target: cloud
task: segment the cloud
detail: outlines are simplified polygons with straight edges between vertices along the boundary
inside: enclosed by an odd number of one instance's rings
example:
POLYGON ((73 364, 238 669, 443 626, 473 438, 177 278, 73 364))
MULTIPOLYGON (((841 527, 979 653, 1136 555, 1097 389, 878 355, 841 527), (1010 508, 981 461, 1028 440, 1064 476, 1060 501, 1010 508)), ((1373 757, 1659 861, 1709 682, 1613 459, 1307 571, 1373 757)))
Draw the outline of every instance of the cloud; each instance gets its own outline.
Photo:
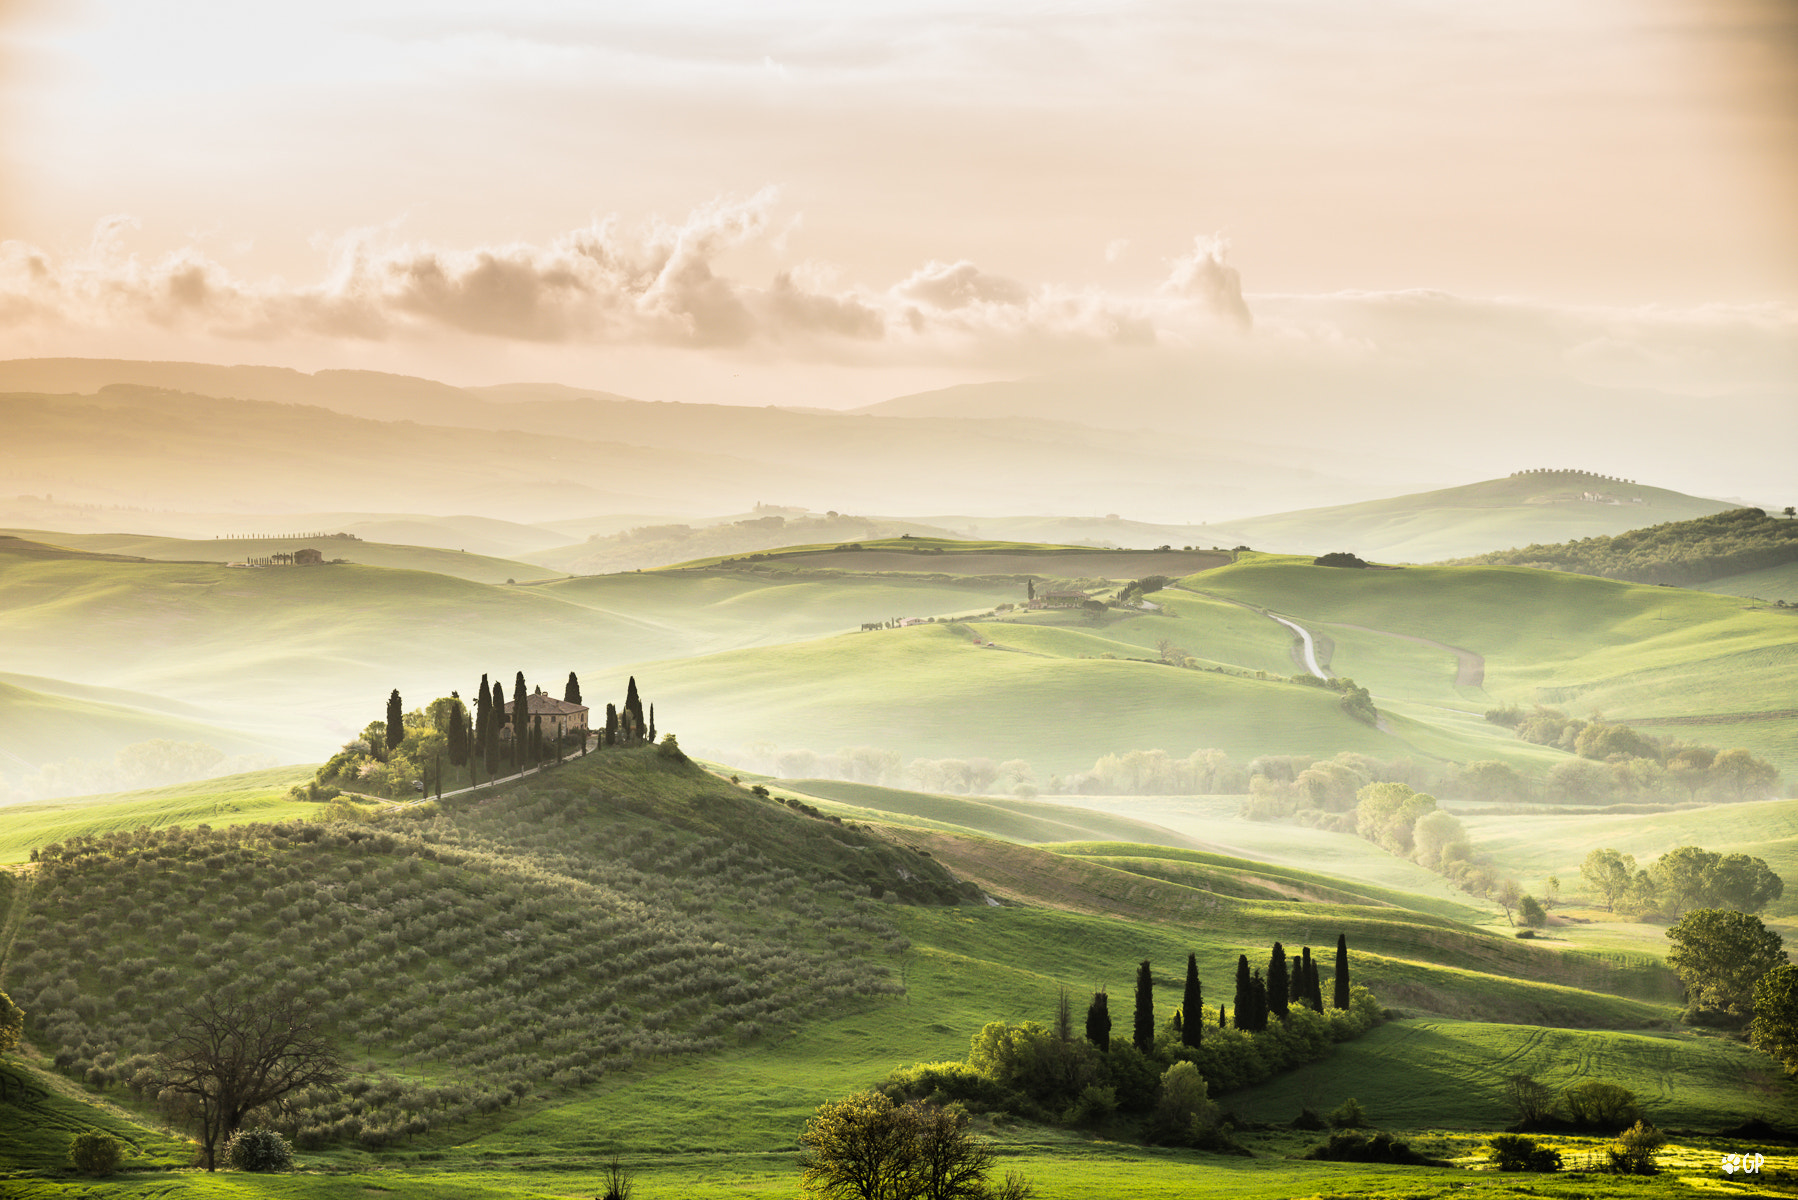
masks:
POLYGON ((1169 276, 1162 286, 1163 293, 1196 300, 1213 314, 1245 329, 1253 325, 1253 318, 1243 298, 1239 273, 1224 262, 1229 245, 1219 237, 1196 236, 1192 253, 1175 259, 1169 276))

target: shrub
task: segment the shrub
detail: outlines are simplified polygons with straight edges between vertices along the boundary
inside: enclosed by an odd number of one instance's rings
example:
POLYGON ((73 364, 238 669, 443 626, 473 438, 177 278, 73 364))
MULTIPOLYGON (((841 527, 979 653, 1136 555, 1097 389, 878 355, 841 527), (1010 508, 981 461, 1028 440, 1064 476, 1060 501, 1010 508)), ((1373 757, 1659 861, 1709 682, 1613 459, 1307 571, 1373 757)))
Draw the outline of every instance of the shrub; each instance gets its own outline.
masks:
POLYGON ((1370 1124, 1362 1108, 1354 1098, 1350 1097, 1338 1108, 1329 1115, 1329 1122, 1332 1127, 1338 1129, 1348 1129, 1365 1128, 1370 1124))
POLYGON ((1080 1094, 1066 1112, 1064 1119, 1068 1124, 1083 1127, 1093 1127, 1102 1124, 1113 1115, 1118 1107, 1115 1088, 1089 1084, 1080 1094))
POLYGON ((1315 1147, 1305 1155, 1306 1159, 1347 1162, 1390 1163, 1412 1165, 1440 1165, 1435 1162, 1411 1150, 1408 1143, 1394 1141, 1389 1134, 1382 1132, 1369 1135, 1353 1132, 1332 1133, 1327 1143, 1315 1147))
POLYGON ((1568 1087, 1561 1093, 1559 1104, 1567 1120, 1577 1127, 1604 1132, 1614 1132, 1639 1121, 1640 1113, 1633 1093, 1617 1085, 1592 1080, 1568 1087))
POLYGON ((1290 1127, 1295 1130, 1316 1131, 1328 1128, 1327 1122, 1319 1114, 1309 1107, 1303 1107, 1298 1115, 1290 1123, 1290 1127))
POLYGON ((1654 1159, 1656 1151, 1666 1143, 1667 1139, 1656 1127, 1637 1120, 1635 1124, 1620 1134, 1607 1150, 1610 1170, 1615 1173, 1647 1175, 1657 1173, 1654 1159))
POLYGON ((105 1176, 115 1174, 124 1160, 124 1146, 119 1140, 99 1130, 89 1129, 75 1135, 70 1144, 68 1161, 75 1170, 90 1176, 105 1176))
POLYGON ((1551 1148, 1540 1147, 1530 1138, 1512 1134, 1496 1135, 1489 1143, 1489 1153, 1500 1171, 1554 1172, 1562 1168, 1561 1154, 1551 1148))
POLYGON ((225 1160, 231 1169, 249 1172, 273 1172, 290 1170, 293 1164, 291 1147, 280 1134, 271 1129, 240 1130, 231 1136, 224 1149, 225 1160))

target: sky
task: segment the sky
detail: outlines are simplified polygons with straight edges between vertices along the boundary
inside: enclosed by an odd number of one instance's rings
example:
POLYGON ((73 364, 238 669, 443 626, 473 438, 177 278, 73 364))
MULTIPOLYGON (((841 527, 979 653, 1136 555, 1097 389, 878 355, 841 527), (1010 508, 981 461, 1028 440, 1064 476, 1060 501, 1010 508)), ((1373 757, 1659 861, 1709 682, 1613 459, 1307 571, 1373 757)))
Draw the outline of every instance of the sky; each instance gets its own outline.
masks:
POLYGON ((1489 373, 1495 363, 1615 386, 1659 386, 1713 398, 1790 388, 1798 358, 1798 7, 1787 0, 1356 0, 1180 0, 1170 3, 574 3, 569 0, 319 0, 300 6, 197 0, 0 0, 0 356, 126 357, 396 371, 466 384, 548 380, 653 399, 849 407, 948 384, 1071 372, 1201 371, 1212 360, 1337 355, 1489 373))

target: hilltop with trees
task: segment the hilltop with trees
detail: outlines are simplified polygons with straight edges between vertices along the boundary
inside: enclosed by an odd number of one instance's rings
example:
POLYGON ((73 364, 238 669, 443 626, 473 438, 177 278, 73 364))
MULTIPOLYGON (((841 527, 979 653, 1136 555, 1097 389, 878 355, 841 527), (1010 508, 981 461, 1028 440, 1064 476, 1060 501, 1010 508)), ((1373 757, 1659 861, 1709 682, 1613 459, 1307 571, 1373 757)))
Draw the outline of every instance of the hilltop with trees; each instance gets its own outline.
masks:
POLYGON ((1798 561, 1798 523, 1789 507, 1782 516, 1773 516, 1758 508, 1740 508, 1707 516, 1655 525, 1608 536, 1589 537, 1558 544, 1540 544, 1453 560, 1456 564, 1525 566, 1644 583, 1696 587, 1716 579, 1798 561))

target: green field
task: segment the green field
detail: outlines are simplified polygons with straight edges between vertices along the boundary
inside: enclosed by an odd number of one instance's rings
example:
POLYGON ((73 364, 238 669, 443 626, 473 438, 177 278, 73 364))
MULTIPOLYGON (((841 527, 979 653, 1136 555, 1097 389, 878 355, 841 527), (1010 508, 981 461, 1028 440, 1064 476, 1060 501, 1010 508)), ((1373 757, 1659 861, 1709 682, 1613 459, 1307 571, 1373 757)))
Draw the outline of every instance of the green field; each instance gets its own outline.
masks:
MULTIPOLYGON (((1634 1088, 1656 1120, 1675 1129, 1713 1129, 1751 1115, 1798 1120, 1798 1099, 1764 1059, 1728 1042, 1665 1028, 1677 1002, 1643 956, 1591 954, 1498 937, 1465 923, 1482 913, 1393 883, 1417 869, 1347 836, 1243 822, 1226 815, 1233 798, 1055 803, 924 795, 818 780, 798 788, 828 811, 878 813, 888 838, 1013 901, 1004 907, 884 905, 879 912, 904 937, 878 953, 905 995, 844 1001, 774 1037, 683 1056, 645 1059, 584 1086, 542 1085, 500 1116, 418 1135, 379 1153, 344 1145, 300 1154, 308 1173, 271 1179, 166 1173, 182 1154, 163 1136, 82 1104, 81 1087, 37 1076, 46 1095, 0 1135, 0 1179, 20 1197, 160 1195, 175 1183, 192 1195, 309 1197, 383 1193, 452 1197, 592 1196, 602 1161, 616 1153, 639 1170, 639 1195, 791 1196, 797 1181, 793 1139, 819 1101, 876 1083, 899 1064, 963 1056, 970 1038, 988 1020, 1049 1020, 1060 987, 1082 996, 1099 984, 1125 996, 1137 960, 1152 960, 1159 1003, 1174 1003, 1186 953, 1196 953, 1211 1002, 1226 1000, 1237 954, 1261 955, 1275 938, 1327 954, 1339 929, 1349 936, 1355 978, 1410 1015, 1283 1077, 1218 1098, 1246 1121, 1286 1121, 1303 1105, 1331 1108, 1353 1094, 1377 1122, 1448 1158, 1469 1159, 1483 1135, 1504 1125, 1503 1075, 1526 1069, 1553 1087, 1592 1077, 1634 1088), (85 1122, 120 1129, 144 1148, 137 1173, 95 1185, 59 1182, 49 1173, 58 1139, 85 1122), (1181 822, 1243 840, 1257 831, 1285 857, 1178 846, 1181 822), (1084 826, 1099 838, 1034 848, 990 834, 1034 840, 1084 826), (1168 827, 1162 845, 1138 839, 1145 818, 1168 827)), ((835 828, 705 778, 645 768, 635 757, 598 754, 541 777, 503 825, 478 800, 454 812, 510 843, 505 855, 540 855, 541 887, 603 850, 583 832, 592 810, 673 836, 642 902, 657 906, 702 882, 682 879, 681 840, 729 835, 805 870, 835 828)), ((978 1125, 1048 1198, 1203 1194, 1255 1198, 1316 1194, 1513 1195, 1511 1179, 1460 1172, 1307 1163, 1290 1158, 1318 1138, 1274 1128, 1244 1130, 1253 1160, 1144 1148, 1126 1140, 980 1117, 978 1125)), ((72 805, 35 827, 40 837, 209 818, 199 786, 72 805)), ((212 821, 304 816, 253 804, 281 787, 279 772, 224 781, 212 821)), ((1639 1184, 1603 1180, 1604 1194, 1681 1195, 1680 1176, 1714 1178, 1712 1144, 1683 1139, 1675 1174, 1639 1184)), ((1531 1179, 1538 1196, 1587 1194, 1596 1182, 1573 1176, 1531 1179)), ((405 879, 374 860, 368 882, 405 879)), ((838 846, 835 860, 853 872, 858 853, 838 846)), ((1590 1153, 1594 1139, 1562 1141, 1590 1153)), ((109 1102, 134 1103, 114 1086, 109 1102)))
MULTIPOLYGON (((428 572, 484 583, 501 583, 558 577, 551 569, 520 561, 428 546, 396 544, 329 537, 275 537, 188 539, 135 534, 80 534, 0 528, 0 533, 83 552, 129 556, 160 561, 217 563, 245 562, 305 548, 318 549, 327 561, 341 558, 356 564, 428 572)), ((288 570, 285 566, 263 568, 288 570)))
POLYGON ((114 831, 205 823, 218 827, 248 823, 303 819, 316 815, 321 805, 290 800, 289 788, 311 778, 316 767, 291 766, 115 795, 70 798, 0 807, 0 864, 25 862, 34 848, 78 836, 92 836, 114 831))
POLYGON ((1710 592, 1775 601, 1783 600, 1788 604, 1798 603, 1798 563, 1789 563, 1726 577, 1706 582, 1702 590, 1710 592))

